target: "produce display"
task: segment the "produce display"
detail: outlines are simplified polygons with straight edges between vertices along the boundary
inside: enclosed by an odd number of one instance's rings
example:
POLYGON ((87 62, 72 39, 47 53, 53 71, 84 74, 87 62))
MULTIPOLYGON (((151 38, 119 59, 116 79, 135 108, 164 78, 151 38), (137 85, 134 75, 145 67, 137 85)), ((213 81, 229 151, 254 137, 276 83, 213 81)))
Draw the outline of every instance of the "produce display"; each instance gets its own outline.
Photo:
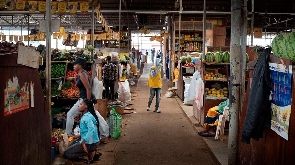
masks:
POLYGON ((223 98, 228 96, 228 90, 225 86, 223 89, 219 89, 219 90, 215 88, 210 88, 212 89, 206 88, 205 89, 205 93, 207 96, 214 97, 223 98))
POLYGON ((78 98, 79 96, 79 90, 77 86, 76 87, 75 83, 71 82, 65 82, 67 83, 63 84, 61 92, 62 92, 62 96, 68 98, 78 98))
POLYGON ((58 96, 62 93, 61 92, 59 89, 59 84, 57 83, 52 83, 51 90, 51 95, 54 96, 58 96))
MULTIPOLYGON (((201 59, 203 59, 203 62, 212 63, 229 63, 230 61, 230 53, 227 51, 223 52, 219 51, 220 52, 207 52, 203 58, 201 55, 201 59)), ((246 58, 246 62, 249 62, 249 57, 247 53, 246 54, 244 57, 246 58)))
POLYGON ((18 51, 18 45, 23 45, 24 47, 24 43, 20 41, 19 41, 15 44, 11 42, 3 41, 1 42, 0 43, 0 54, 9 53, 17 53, 18 51))
POLYGON ((195 65, 196 64, 192 63, 192 57, 188 55, 189 56, 182 56, 180 60, 181 60, 181 64, 182 63, 184 67, 194 67, 195 65))
MULTIPOLYGON (((73 78, 77 76, 78 75, 78 71, 74 71, 70 70, 72 71, 68 71, 66 75, 66 78, 73 78)), ((92 72, 91 71, 87 71, 88 75, 91 76, 92 72)))
POLYGON ((189 64, 188 62, 186 63, 182 66, 187 67, 194 67, 195 65, 195 64, 190 62, 189 64))
POLYGON ((51 67, 51 77, 54 78, 59 78, 64 76, 65 72, 65 70, 66 64, 52 64, 51 67))
POLYGON ((295 50, 294 46, 295 38, 295 32, 291 32, 293 33, 284 34, 280 34, 278 35, 273 39, 271 47, 274 54, 276 56, 293 60, 295 60, 295 50))
POLYGON ((205 80, 225 80, 226 82, 227 78, 226 80, 226 75, 220 74, 222 73, 217 73, 215 74, 213 72, 207 73, 206 72, 205 78, 204 76, 205 80))

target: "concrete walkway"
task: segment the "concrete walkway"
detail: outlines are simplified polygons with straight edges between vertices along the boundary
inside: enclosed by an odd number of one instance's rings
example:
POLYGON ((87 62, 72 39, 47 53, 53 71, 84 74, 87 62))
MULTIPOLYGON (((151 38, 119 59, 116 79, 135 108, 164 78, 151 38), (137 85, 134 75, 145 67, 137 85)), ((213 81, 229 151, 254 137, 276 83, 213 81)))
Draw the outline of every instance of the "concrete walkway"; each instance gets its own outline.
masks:
MULTIPOLYGON (((123 131, 123 135, 117 142, 115 149, 115 165, 175 165, 214 165, 218 163, 203 139, 198 135, 189 122, 175 98, 165 98, 163 95, 167 90, 167 86, 164 80, 162 99, 160 105, 161 114, 155 113, 151 111, 146 111, 148 96, 149 98, 149 89, 146 85, 150 65, 147 65, 144 69, 143 73, 139 81, 137 88, 134 90, 138 96, 133 102, 135 108, 137 113, 124 116, 125 120, 123 131)), ((151 108, 155 107, 153 103, 151 108)))
MULTIPOLYGON (((103 154, 101 157, 100 161, 96 162, 97 165, 215 165, 220 164, 215 157, 212 152, 208 147, 204 139, 197 134, 177 100, 177 98, 165 98, 164 95, 168 88, 168 81, 163 80, 162 99, 160 105, 160 110, 163 112, 159 114, 153 112, 154 108, 154 101, 152 105, 152 111, 146 111, 147 103, 149 96, 149 89, 146 84, 149 70, 151 64, 144 64, 146 65, 136 87, 132 87, 130 90, 138 95, 132 102, 136 113, 126 114, 123 117, 122 133, 118 140, 111 139, 108 144, 100 145, 98 150, 103 154)), ((68 162, 65 164, 76 164, 74 165, 83 164, 80 162, 68 162)))

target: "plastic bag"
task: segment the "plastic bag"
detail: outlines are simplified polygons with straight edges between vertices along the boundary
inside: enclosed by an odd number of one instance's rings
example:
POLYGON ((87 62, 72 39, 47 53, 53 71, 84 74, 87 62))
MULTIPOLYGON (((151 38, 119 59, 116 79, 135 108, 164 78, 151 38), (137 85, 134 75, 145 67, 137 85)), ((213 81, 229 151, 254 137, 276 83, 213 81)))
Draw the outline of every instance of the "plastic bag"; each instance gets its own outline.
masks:
POLYGON ((122 103, 130 104, 131 102, 131 93, 129 92, 125 92, 123 93, 118 93, 118 100, 124 102, 122 103))
POLYGON ((79 125, 77 125, 74 130, 74 135, 76 136, 80 135, 80 129, 79 125))
POLYGON ((112 138, 116 139, 120 136, 122 129, 121 131, 122 120, 122 116, 116 112, 116 111, 113 107, 110 112, 110 116, 108 120, 109 129, 110 135, 112 138))
POLYGON ((96 99, 102 99, 103 87, 103 82, 98 80, 98 78, 96 77, 93 79, 92 92, 94 95, 96 99))
POLYGON ((95 112, 98 118, 99 122, 99 127, 100 139, 106 138, 109 137, 109 126, 107 122, 105 120, 100 114, 97 110, 95 112))
POLYGON ((125 82, 119 82, 118 94, 119 93, 125 93, 125 92, 129 93, 130 91, 129 83, 128 80, 123 81, 125 82))
POLYGON ((183 104, 188 105, 192 105, 193 104, 193 100, 188 100, 188 93, 190 85, 191 84, 185 84, 184 96, 184 100, 183 104))
POLYGON ((62 135, 59 139, 60 143, 59 141, 59 152, 61 156, 63 155, 65 151, 68 147, 69 146, 69 142, 67 134, 66 133, 62 135))

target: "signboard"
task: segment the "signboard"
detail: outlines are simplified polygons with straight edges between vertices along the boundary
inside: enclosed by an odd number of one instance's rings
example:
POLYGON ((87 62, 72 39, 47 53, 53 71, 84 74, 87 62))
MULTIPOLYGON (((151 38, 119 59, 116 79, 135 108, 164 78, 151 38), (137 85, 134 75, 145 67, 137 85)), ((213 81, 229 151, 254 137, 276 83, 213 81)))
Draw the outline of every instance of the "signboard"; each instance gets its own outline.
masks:
POLYGON ((65 14, 67 9, 67 3, 65 2, 58 2, 58 12, 61 14, 65 14))
POLYGON ((13 78, 6 81, 6 87, 4 90, 4 116, 7 116, 24 110, 29 108, 29 99, 30 95, 29 88, 29 83, 25 82, 21 87, 19 83, 17 77, 13 77, 13 78))
POLYGON ((85 14, 88 13, 89 7, 89 3, 87 2, 80 2, 80 9, 81 13, 85 14))
POLYGON ((54 14, 56 13, 57 9, 57 2, 51 2, 51 13, 54 14))
POLYGON ((44 1, 39 1, 39 12, 41 13, 45 13, 46 11, 46 2, 44 1))
POLYGON ((288 140, 289 125, 291 112, 292 96, 292 86, 291 88, 292 80, 292 67, 291 65, 287 66, 280 64, 273 63, 269 63, 272 89, 272 100, 271 107, 272 111, 271 128, 274 131, 280 136, 287 140, 288 140))
POLYGON ((78 2, 68 2, 68 7, 70 15, 71 14, 75 14, 77 12, 78 2))
POLYGON ((37 1, 29 1, 29 11, 30 13, 34 13, 37 9, 37 3, 38 5, 37 1))

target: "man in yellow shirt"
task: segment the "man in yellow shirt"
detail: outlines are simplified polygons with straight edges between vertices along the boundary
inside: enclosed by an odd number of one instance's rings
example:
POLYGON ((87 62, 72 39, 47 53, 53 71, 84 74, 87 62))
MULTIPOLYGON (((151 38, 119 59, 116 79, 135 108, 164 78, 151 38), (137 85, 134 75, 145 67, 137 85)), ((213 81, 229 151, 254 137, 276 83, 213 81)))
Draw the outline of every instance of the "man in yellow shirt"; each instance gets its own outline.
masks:
POLYGON ((150 88, 150 95, 148 103, 147 111, 150 111, 150 107, 152 103, 154 96, 156 96, 156 101, 155 108, 154 112, 161 113, 161 112, 159 109, 159 105, 161 97, 162 79, 164 75, 162 65, 160 64, 160 60, 161 59, 157 58, 154 66, 151 67, 148 79, 148 85, 150 88))

